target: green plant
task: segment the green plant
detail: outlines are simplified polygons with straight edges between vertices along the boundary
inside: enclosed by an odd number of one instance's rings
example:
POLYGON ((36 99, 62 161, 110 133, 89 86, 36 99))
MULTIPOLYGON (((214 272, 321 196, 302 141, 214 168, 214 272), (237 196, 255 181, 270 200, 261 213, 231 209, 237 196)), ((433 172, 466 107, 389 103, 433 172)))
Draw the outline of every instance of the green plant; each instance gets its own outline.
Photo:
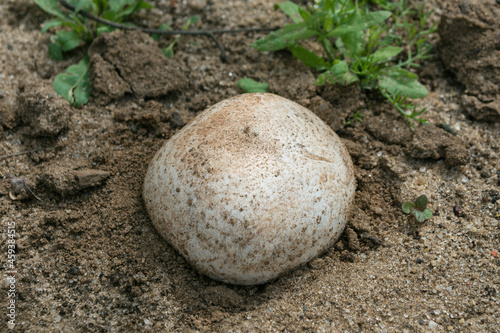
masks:
POLYGON ((246 93, 268 92, 269 88, 269 84, 264 82, 261 83, 249 78, 245 78, 238 80, 237 84, 239 88, 245 92, 246 93))
POLYGON ((361 112, 357 111, 356 111, 353 116, 351 116, 349 120, 346 121, 346 126, 348 126, 352 124, 352 122, 357 121, 360 123, 364 122, 363 121, 364 116, 365 117, 361 112))
MULTIPOLYGON (((64 2, 74 7, 75 11, 63 12, 59 6, 57 0, 35 0, 36 4, 46 12, 56 17, 44 24, 40 32, 44 33, 53 28, 58 28, 57 32, 50 37, 49 52, 50 57, 55 60, 62 60, 65 52, 70 51, 82 45, 91 43, 93 39, 103 33, 113 31, 115 28, 105 24, 91 20, 81 14, 83 12, 98 16, 106 20, 131 26, 131 23, 123 23, 130 15, 141 9, 154 8, 148 2, 141 0, 69 0, 64 2)), ((55 91, 73 105, 77 106, 87 103, 90 96, 90 85, 88 75, 89 61, 87 56, 76 65, 72 65, 63 73, 56 76, 53 83, 55 91)))
POLYGON ((275 5, 275 9, 280 9, 294 21, 251 45, 260 51, 274 51, 286 48, 306 65, 315 68, 320 73, 316 81, 317 86, 325 83, 346 85, 356 83, 362 88, 379 90, 384 97, 414 126, 413 122, 426 123, 425 119, 419 118, 426 108, 420 110, 407 99, 424 98, 428 93, 427 89, 417 81, 419 77, 405 68, 419 66, 417 62, 430 57, 429 53, 431 46, 428 41, 428 36, 438 28, 434 25, 426 29, 428 18, 432 12, 426 12, 421 8, 416 12, 403 0, 392 2, 385 0, 370 1, 336 0, 316 0, 313 6, 307 9, 288 1, 275 5), (321 45, 324 53, 317 54, 298 43, 314 37, 321 45), (408 17, 417 14, 418 21, 412 23, 408 17), (370 11, 375 5, 383 10, 370 11))
POLYGON ((409 201, 405 202, 402 206, 402 210, 407 214, 413 214, 417 220, 422 223, 427 219, 431 218, 432 214, 431 210, 427 206, 428 201, 426 195, 421 195, 413 202, 409 201))

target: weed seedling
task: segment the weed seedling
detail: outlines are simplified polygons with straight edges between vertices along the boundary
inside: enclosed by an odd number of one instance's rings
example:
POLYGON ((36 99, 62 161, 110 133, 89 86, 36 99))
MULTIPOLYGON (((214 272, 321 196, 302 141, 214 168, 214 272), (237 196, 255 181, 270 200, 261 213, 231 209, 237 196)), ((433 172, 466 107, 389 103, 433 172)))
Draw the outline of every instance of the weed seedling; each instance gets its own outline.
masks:
POLYGON ((417 62, 430 57, 429 53, 431 46, 428 41, 428 36, 437 29, 435 25, 426 29, 429 14, 422 9, 416 12, 408 6, 406 0, 400 0, 396 2, 385 0, 370 1, 364 0, 316 0, 311 8, 305 8, 289 1, 275 5, 275 9, 280 9, 291 18, 293 22, 257 41, 253 46, 260 51, 274 51, 288 48, 292 54, 306 65, 314 68, 320 73, 316 81, 316 85, 333 84, 358 84, 361 88, 378 90, 415 128, 414 122, 426 123, 425 119, 419 118, 425 109, 420 110, 407 99, 424 98, 428 93, 427 89, 419 83, 417 75, 407 70, 411 67, 419 67, 417 62), (300 43, 312 38, 321 45, 324 52, 314 53, 300 43), (412 24, 408 18, 413 15, 418 15, 418 21, 412 24), (383 10, 371 11, 373 4, 383 10))
POLYGON ((409 201, 405 202, 402 206, 402 210, 407 214, 413 214, 418 222, 422 223, 426 220, 432 218, 432 212, 427 206, 428 199, 427 199, 426 195, 421 195, 413 202, 409 201))
POLYGON ((352 123, 356 121, 360 123, 364 122, 363 121, 364 116, 365 117, 361 112, 357 111, 356 111, 353 116, 352 116, 346 121, 345 125, 348 126, 352 124, 352 123))
POLYGON ((248 78, 245 78, 238 80, 238 84, 237 82, 238 87, 246 93, 257 93, 261 92, 263 93, 268 92, 269 88, 269 84, 264 82, 258 82, 252 79, 248 78))

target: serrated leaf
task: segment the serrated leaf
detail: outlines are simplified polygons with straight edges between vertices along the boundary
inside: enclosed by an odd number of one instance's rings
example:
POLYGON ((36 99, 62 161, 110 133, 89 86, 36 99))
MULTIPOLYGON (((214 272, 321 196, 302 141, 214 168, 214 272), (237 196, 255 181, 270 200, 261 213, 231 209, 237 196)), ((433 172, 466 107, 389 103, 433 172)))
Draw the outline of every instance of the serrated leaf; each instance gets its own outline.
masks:
POLYGON ((333 84, 339 83, 343 85, 347 85, 357 81, 359 81, 359 77, 355 74, 350 71, 346 61, 343 60, 334 65, 326 72, 321 74, 316 82, 317 85, 323 85, 327 82, 333 84))
POLYGON ((54 80, 53 85, 56 92, 58 94, 75 106, 78 106, 87 103, 90 97, 90 85, 88 71, 89 73, 89 58, 87 54, 77 65, 69 66, 64 73, 57 75, 54 80))
POLYGON ((320 57, 313 52, 297 44, 292 44, 294 45, 289 45, 289 48, 291 52, 296 58, 300 60, 307 66, 315 68, 321 67, 325 66, 325 62, 323 58, 320 57))
POLYGON ((426 88, 418 82, 418 76, 403 69, 395 67, 392 67, 381 70, 378 80, 379 88, 386 90, 389 93, 394 96, 399 96, 413 98, 422 98, 427 96, 428 92, 426 88))
POLYGON ((43 10, 48 13, 61 19, 67 19, 66 15, 64 14, 58 6, 58 1, 56 0, 35 0, 35 3, 43 10))
POLYGON ((262 39, 257 40, 252 46, 253 47, 260 51, 275 51, 283 49, 292 43, 304 39, 306 39, 316 34, 313 30, 309 29, 304 23, 297 23, 284 26, 284 28, 271 33, 269 35, 262 39))
POLYGON ((268 92, 269 84, 264 82, 258 82, 252 79, 248 78, 244 78, 239 80, 237 84, 239 88, 243 90, 244 92, 249 93, 268 92))
POLYGON ((426 219, 428 219, 432 217, 432 211, 428 208, 426 208, 423 212, 426 219))
POLYGON ((409 214, 414 206, 416 205, 412 202, 406 201, 408 202, 406 202, 402 205, 402 209, 405 213, 409 214))
POLYGON ((400 47, 390 46, 381 49, 379 49, 374 53, 373 54, 373 61, 376 62, 386 62, 390 60, 392 58, 396 56, 404 50, 400 47))
POLYGON ((275 10, 279 9, 281 10, 287 15, 291 18, 294 23, 299 23, 304 21, 304 20, 300 14, 299 9, 301 7, 294 3, 289 1, 284 2, 273 5, 275 10))
POLYGON ((422 195, 418 197, 415 202, 415 208, 421 211, 422 211, 426 208, 428 201, 426 195, 422 195))

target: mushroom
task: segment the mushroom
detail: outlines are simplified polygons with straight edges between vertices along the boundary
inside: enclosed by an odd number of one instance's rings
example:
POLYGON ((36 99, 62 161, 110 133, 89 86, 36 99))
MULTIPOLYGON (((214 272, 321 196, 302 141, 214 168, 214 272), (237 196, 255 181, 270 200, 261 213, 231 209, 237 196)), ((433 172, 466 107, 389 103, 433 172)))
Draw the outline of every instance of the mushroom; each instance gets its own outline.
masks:
POLYGON ((239 285, 251 285, 265 283, 316 257, 326 250, 337 240, 344 229, 355 191, 355 181, 352 162, 346 149, 335 132, 309 110, 289 100, 267 92, 240 95, 220 102, 201 113, 189 124, 172 137, 155 155, 146 173, 143 194, 147 211, 159 233, 200 272, 216 280, 239 285))

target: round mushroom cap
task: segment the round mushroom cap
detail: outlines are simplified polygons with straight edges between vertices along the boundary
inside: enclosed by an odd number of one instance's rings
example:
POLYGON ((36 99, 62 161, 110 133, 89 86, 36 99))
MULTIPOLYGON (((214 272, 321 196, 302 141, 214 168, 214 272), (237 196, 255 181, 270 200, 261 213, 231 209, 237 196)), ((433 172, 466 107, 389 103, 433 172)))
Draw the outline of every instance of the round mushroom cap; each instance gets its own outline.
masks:
POLYGON ((255 93, 241 95, 222 101, 203 112, 170 139, 155 155, 146 174, 143 194, 146 207, 153 223, 163 237, 176 249, 200 272, 216 280, 239 285, 251 285, 265 283, 320 255, 336 241, 344 229, 356 187, 351 158, 335 132, 309 110, 292 101, 273 94, 255 93))

